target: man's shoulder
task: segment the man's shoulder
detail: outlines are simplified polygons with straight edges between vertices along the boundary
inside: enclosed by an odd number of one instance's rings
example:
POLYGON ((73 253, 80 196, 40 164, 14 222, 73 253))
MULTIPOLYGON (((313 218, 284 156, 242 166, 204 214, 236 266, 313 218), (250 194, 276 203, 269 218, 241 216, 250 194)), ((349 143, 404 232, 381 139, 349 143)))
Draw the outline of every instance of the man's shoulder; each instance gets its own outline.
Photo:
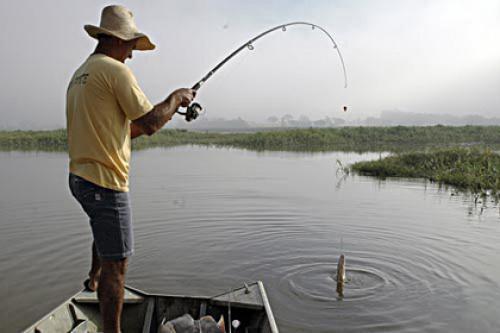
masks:
POLYGON ((100 71, 113 73, 115 74, 126 73, 126 74, 130 73, 130 69, 125 64, 110 57, 103 55, 93 55, 87 61, 88 65, 95 69, 100 71))

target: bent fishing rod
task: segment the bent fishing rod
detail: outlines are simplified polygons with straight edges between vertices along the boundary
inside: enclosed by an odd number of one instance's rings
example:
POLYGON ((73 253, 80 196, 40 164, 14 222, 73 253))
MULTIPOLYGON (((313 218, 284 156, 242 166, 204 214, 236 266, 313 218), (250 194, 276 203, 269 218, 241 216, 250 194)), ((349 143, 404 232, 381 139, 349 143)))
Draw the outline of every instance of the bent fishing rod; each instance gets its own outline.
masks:
MULTIPOLYGON (((333 45, 339 56, 342 66, 344 77, 344 87, 347 88, 347 75, 344 61, 338 45, 333 38, 330 33, 320 26, 309 22, 293 22, 285 24, 279 25, 263 32, 244 43, 225 58, 212 69, 200 80, 191 88, 196 91, 218 70, 231 59, 243 50, 246 49, 253 50, 254 48, 253 44, 256 41, 270 33, 277 30, 287 31, 287 27, 294 25, 303 25, 310 26, 313 30, 317 29, 325 33, 333 45)), ((185 113, 178 110, 176 112, 184 116, 188 122, 197 118, 202 109, 201 104, 194 102, 186 108, 185 113)), ((348 110, 346 106, 344 106, 344 111, 348 110)))

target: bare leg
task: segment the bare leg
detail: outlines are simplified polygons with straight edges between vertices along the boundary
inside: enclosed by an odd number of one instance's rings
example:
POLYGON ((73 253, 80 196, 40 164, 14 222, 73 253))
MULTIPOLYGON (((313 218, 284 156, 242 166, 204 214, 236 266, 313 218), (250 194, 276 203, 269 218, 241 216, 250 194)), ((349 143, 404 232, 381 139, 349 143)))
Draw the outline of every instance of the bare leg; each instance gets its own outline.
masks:
POLYGON ((105 260, 101 259, 101 264, 102 270, 99 282, 98 297, 100 304, 100 308, 103 324, 104 333, 120 333, 120 322, 124 296, 125 273, 127 268, 128 261, 126 258, 119 260, 105 260))
POLYGON ((91 268, 89 272, 89 281, 88 286, 91 291, 96 291, 98 287, 98 283, 100 278, 101 270, 101 262, 96 249, 95 244, 93 241, 92 248, 92 259, 91 268))

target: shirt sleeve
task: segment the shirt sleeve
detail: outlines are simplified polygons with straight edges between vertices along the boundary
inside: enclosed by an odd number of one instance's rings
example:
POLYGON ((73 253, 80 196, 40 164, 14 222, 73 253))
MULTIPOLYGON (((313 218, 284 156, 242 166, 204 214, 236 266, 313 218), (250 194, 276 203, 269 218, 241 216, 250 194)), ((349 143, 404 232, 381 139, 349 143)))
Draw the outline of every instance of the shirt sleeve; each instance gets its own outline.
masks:
POLYGON ((121 108, 129 120, 134 120, 142 116, 152 110, 153 106, 148 99, 139 86, 135 77, 130 69, 124 66, 123 68, 119 70, 115 78, 114 87, 114 92, 121 108))

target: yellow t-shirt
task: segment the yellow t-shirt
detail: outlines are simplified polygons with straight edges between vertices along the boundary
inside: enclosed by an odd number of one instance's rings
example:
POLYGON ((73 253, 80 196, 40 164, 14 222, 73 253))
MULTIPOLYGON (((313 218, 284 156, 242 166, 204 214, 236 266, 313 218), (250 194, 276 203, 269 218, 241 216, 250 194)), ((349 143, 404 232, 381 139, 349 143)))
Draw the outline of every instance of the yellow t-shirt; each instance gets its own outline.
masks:
POLYGON ((70 172, 100 186, 119 191, 128 191, 129 164, 131 151, 130 121, 138 118, 152 110, 153 106, 142 91, 130 69, 124 64, 112 58, 102 54, 93 54, 77 70, 71 79, 67 92, 66 108, 68 143, 70 162, 70 172))

